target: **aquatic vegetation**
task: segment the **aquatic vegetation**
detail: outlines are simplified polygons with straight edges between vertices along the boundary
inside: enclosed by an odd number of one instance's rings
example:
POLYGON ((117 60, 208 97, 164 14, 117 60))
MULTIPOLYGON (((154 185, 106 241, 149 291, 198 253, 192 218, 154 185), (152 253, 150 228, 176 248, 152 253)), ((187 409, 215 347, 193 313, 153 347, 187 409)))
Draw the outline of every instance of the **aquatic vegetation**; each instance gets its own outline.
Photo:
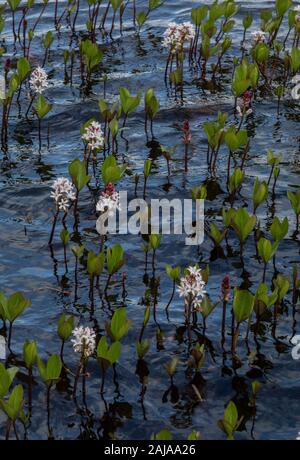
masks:
POLYGON ((289 391, 288 379, 298 372, 291 351, 297 343, 300 290, 299 267, 299 227, 300 205, 298 142, 299 133, 300 9, 290 0, 277 0, 259 8, 232 0, 217 0, 208 4, 154 0, 74 0, 59 1, 9 0, 0 6, 0 59, 1 145, 2 151, 0 200, 4 215, 1 219, 2 281, 6 293, 0 292, 1 335, 4 339, 4 364, 0 363, 0 438, 126 439, 130 437, 166 441, 180 438, 195 441, 209 437, 230 439, 295 437, 299 428, 298 403, 289 391), (286 421, 284 391, 295 405, 295 413, 286 421), (158 204, 160 217, 169 210, 164 227, 155 222, 153 198, 158 204), (185 243, 196 235, 199 223, 204 242, 185 243), (209 424, 203 413, 210 413, 209 424), (204 199, 204 217, 200 207, 204 199))

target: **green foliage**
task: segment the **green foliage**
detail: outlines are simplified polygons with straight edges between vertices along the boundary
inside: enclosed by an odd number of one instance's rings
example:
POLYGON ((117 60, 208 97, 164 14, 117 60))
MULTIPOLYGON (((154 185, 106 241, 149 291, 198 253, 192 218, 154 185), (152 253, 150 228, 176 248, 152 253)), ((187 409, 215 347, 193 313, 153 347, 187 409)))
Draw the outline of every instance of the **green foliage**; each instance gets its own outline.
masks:
POLYGON ((227 228, 230 226, 233 219, 236 213, 236 210, 233 208, 225 209, 227 208, 222 208, 222 216, 225 227, 227 228))
POLYGON ((150 341, 147 339, 143 340, 136 343, 136 347, 138 358, 139 359, 143 359, 149 350, 150 346, 150 341))
POLYGON ((124 263, 124 250, 120 244, 116 244, 111 248, 108 247, 106 256, 108 273, 111 275, 115 273, 121 268, 124 263))
POLYGON ((255 295, 254 308, 256 315, 260 316, 269 308, 276 302, 278 295, 278 291, 277 287, 269 296, 268 292, 268 288, 266 284, 265 283, 261 283, 258 287, 255 295))
POLYGON ((46 100, 43 95, 39 94, 36 99, 34 105, 34 110, 36 114, 39 119, 43 119, 50 111, 52 108, 52 104, 49 104, 46 100))
POLYGON ((114 155, 109 155, 104 161, 102 167, 102 178, 106 186, 109 183, 116 183, 120 180, 124 173, 127 167, 126 163, 125 165, 119 166, 118 167, 116 159, 114 155))
POLYGON ((148 178, 151 172, 152 166, 152 160, 148 159, 146 161, 145 159, 144 166, 144 174, 145 178, 148 178))
POLYGON ((225 409, 223 419, 218 421, 218 425, 223 432, 227 435, 227 439, 232 440, 234 439, 234 433, 237 429, 240 423, 238 419, 238 412, 235 403, 231 400, 225 409))
POLYGON ((124 113, 126 116, 130 113, 134 111, 139 105, 141 100, 141 93, 139 93, 135 96, 132 96, 129 91, 126 88, 122 87, 119 90, 122 109, 124 113))
POLYGON ((18 77, 20 82, 23 82, 26 78, 28 75, 30 71, 30 65, 28 61, 25 57, 22 57, 18 59, 17 66, 17 71, 18 77))
POLYGON ((267 44, 261 43, 259 43, 253 48, 252 53, 253 59, 259 64, 260 64, 267 61, 269 57, 270 51, 270 50, 267 44))
POLYGON ((206 319, 212 312, 215 308, 217 305, 218 304, 214 304, 210 299, 208 295, 204 295, 201 305, 201 313, 202 317, 206 319))
POLYGON ((181 272, 181 268, 179 266, 173 267, 171 265, 167 264, 165 268, 166 270, 166 272, 170 279, 174 281, 178 281, 180 277, 181 272))
POLYGON ((23 396, 23 389, 22 385, 18 384, 20 385, 15 386, 10 395, 7 401, 0 399, 0 405, 1 409, 5 412, 9 419, 13 422, 15 422, 19 416, 23 408, 24 403, 23 396))
POLYGON ((13 381, 15 376, 17 373, 19 369, 17 367, 13 367, 6 369, 4 365, 0 362, 0 398, 4 397, 8 391, 13 381))
POLYGON ((151 440, 160 441, 169 441, 173 439, 173 437, 171 433, 168 429, 162 429, 161 431, 155 434, 153 433, 151 436, 151 440))
POLYGON ((273 240, 278 242, 282 240, 286 236, 288 232, 289 226, 288 218, 286 216, 280 223, 279 217, 275 216, 271 225, 270 230, 273 240))
POLYGON ((251 315, 253 310, 254 304, 254 296, 248 291, 235 288, 234 293, 233 308, 234 316, 238 324, 248 319, 251 315))
POLYGON ((281 160, 282 159, 281 154, 277 156, 275 155, 272 149, 269 149, 267 153, 267 161, 270 166, 275 167, 273 166, 278 166, 280 164, 281 160))
POLYGON ((37 360, 37 347, 36 342, 35 340, 31 341, 26 340, 23 346, 23 358, 27 368, 31 370, 37 360))
POLYGON ((152 234, 150 235, 149 236, 149 242, 151 249, 155 251, 160 245, 162 239, 162 235, 158 234, 152 234))
POLYGON ((276 6, 276 10, 279 17, 281 17, 285 15, 285 14, 292 4, 292 0, 276 0, 275 4, 276 6))
POLYGON ((76 258, 78 258, 82 256, 84 252, 85 248, 84 245, 73 245, 71 248, 72 252, 76 258))
POLYGON ((113 10, 115 14, 120 7, 122 3, 122 0, 111 0, 111 5, 113 9, 113 10))
POLYGON ((260 182, 258 178, 259 177, 256 177, 253 188, 252 198, 253 202, 254 212, 256 212, 257 208, 267 199, 268 195, 268 186, 266 182, 264 181, 260 182))
POLYGON ((148 324, 150 317, 150 313, 151 309, 149 305, 148 305, 145 310, 144 314, 143 323, 143 327, 146 327, 147 323, 148 324))
POLYGON ((258 68, 256 64, 250 64, 245 58, 240 65, 236 67, 233 79, 232 88, 233 94, 238 97, 244 94, 249 87, 256 88, 258 82, 259 76, 259 72, 258 68))
POLYGON ((275 242, 272 246, 272 243, 268 240, 264 238, 260 238, 257 245, 258 249, 258 253, 259 255, 262 259, 265 264, 274 256, 277 251, 279 242, 275 242))
POLYGON ((210 225, 210 231, 209 235, 210 237, 213 241, 216 246, 220 246, 221 243, 225 237, 227 232, 227 229, 226 229, 221 232, 217 226, 216 224, 212 223, 210 225))
POLYGON ((28 308, 32 301, 26 299, 21 292, 17 292, 13 294, 9 297, 7 297, 0 291, 0 316, 4 321, 8 320, 11 324, 28 308))
POLYGON ((207 5, 202 5, 198 7, 192 9, 191 13, 191 17, 192 21, 196 26, 200 26, 207 16, 208 11, 209 9, 207 5))
POLYGON ((289 280, 287 278, 280 274, 279 273, 274 281, 273 279, 273 282, 274 288, 278 290, 278 302, 281 302, 289 290, 290 284, 289 280))
POLYGON ((121 340, 127 333, 132 324, 132 320, 127 320, 127 312, 125 307, 124 307, 117 309, 114 313, 111 321, 108 327, 109 334, 113 340, 114 341, 116 342, 121 340))
POLYGON ((290 65, 293 73, 296 73, 300 68, 300 50, 299 48, 293 47, 292 49, 289 57, 290 61, 290 65))
POLYGON ((60 317, 58 322, 57 333, 61 340, 66 341, 70 338, 71 335, 74 328, 74 316, 72 315, 66 315, 64 312, 60 317))
POLYGON ((97 256, 93 251, 89 251, 87 259, 87 270, 89 274, 92 279, 96 276, 100 276, 103 270, 105 257, 103 252, 99 252, 97 256))
POLYGON ((253 20, 253 16, 249 13, 248 13, 244 16, 243 21, 243 26, 245 30, 249 29, 251 27, 253 20))
POLYGON ((53 35, 52 31, 48 31, 46 34, 42 35, 42 41, 45 48, 45 49, 49 49, 51 45, 53 42, 53 35))
POLYGON ((60 233, 60 238, 64 246, 67 246, 68 243, 70 238, 70 235, 67 229, 63 228, 60 233))
POLYGON ((87 185, 91 178, 91 176, 86 174, 86 167, 85 162, 80 160, 76 157, 69 165, 69 173, 76 188, 78 193, 87 185))
POLYGON ((7 0, 8 3, 12 11, 15 12, 20 4, 21 2, 21 0, 7 0))
POLYGON ((146 91, 144 99, 145 107, 145 111, 148 116, 151 120, 153 120, 158 111, 160 106, 159 102, 154 93, 154 92, 153 88, 150 88, 146 91))
POLYGON ((300 214, 300 187, 299 190, 297 192, 293 193, 289 191, 288 190, 287 195, 290 201, 292 208, 297 216, 298 215, 300 214))
POLYGON ((200 440, 200 434, 194 430, 194 431, 191 432, 188 436, 187 440, 190 441, 200 440))
POLYGON ((191 351, 191 357, 189 362, 189 366, 193 367, 196 371, 196 372, 200 372, 201 368, 204 366, 205 358, 205 351, 204 344, 199 345, 198 341, 195 346, 191 351))
POLYGON ((116 363, 119 359, 121 352, 121 343, 117 341, 115 341, 110 347, 107 343, 107 340, 105 336, 102 336, 98 344, 97 349, 97 357, 98 359, 104 367, 107 367, 116 363))
POLYGON ((231 152, 235 152, 237 150, 241 147, 246 145, 248 141, 248 135, 246 130, 241 130, 237 131, 235 127, 231 127, 231 128, 227 130, 226 134, 224 139, 227 146, 231 152))
POLYGON ((62 364, 61 360, 59 356, 54 354, 55 355, 51 355, 46 364, 45 364, 39 356, 37 356, 37 362, 40 375, 42 379, 47 386, 51 386, 59 381, 62 369, 62 364))
POLYGON ((229 183, 228 185, 230 193, 236 193, 239 189, 241 186, 245 176, 245 172, 239 168, 235 168, 233 173, 232 174, 229 179, 229 183))
POLYGON ((169 376, 172 377, 175 375, 177 367, 179 360, 177 357, 173 357, 171 360, 165 367, 169 376))
POLYGON ((202 185, 200 186, 196 186, 192 188, 191 192, 192 198, 193 200, 202 199, 206 199, 207 195, 207 189, 206 185, 202 185))
POLYGON ((231 221, 231 224, 238 236, 241 242, 244 243, 254 228, 256 223, 256 216, 252 215, 249 215, 249 214, 245 208, 239 208, 234 214, 234 215, 231 221))
POLYGON ((224 129, 226 121, 228 117, 228 113, 224 113, 218 112, 217 120, 212 121, 203 123, 203 128, 207 136, 208 141, 209 145, 211 148, 215 148, 219 145, 221 145, 224 140, 225 135, 225 131, 224 129))
POLYGON ((103 58, 103 54, 98 45, 90 40, 86 39, 80 42, 80 51, 84 59, 85 64, 89 73, 91 72, 99 65, 103 58))

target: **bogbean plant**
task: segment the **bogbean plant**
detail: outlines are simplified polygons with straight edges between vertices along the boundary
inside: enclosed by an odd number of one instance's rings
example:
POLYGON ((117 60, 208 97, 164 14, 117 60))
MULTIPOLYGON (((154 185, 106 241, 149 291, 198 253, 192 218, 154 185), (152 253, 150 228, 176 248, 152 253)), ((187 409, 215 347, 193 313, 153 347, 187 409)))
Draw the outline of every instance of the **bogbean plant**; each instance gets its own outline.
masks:
MULTIPOLYGON (((218 299, 210 292, 210 266, 165 266, 165 287, 171 285, 167 303, 163 305, 168 321, 172 316, 172 305, 175 300, 180 303, 183 313, 182 327, 187 336, 188 349, 185 361, 173 357, 165 365, 171 385, 164 396, 178 397, 174 374, 185 371, 189 386, 198 404, 204 400, 206 356, 209 351, 210 315, 221 317, 220 342, 237 367, 242 363, 245 348, 249 356, 251 339, 258 340, 261 324, 273 317, 273 333, 276 340, 276 327, 288 304, 287 297, 292 286, 293 307, 298 303, 300 283, 296 266, 288 276, 276 270, 276 253, 292 225, 286 216, 281 220, 275 214, 267 229, 262 230, 262 207, 271 198, 275 200, 276 183, 280 172, 281 155, 268 150, 266 160, 269 170, 268 179, 255 178, 251 184, 252 195, 246 205, 239 205, 239 198, 247 199, 245 182, 250 181, 247 160, 251 150, 250 133, 242 127, 245 119, 251 115, 253 98, 261 88, 280 102, 286 94, 288 82, 300 69, 299 37, 300 25, 290 0, 276 0, 275 11, 261 12, 261 32, 253 35, 250 49, 246 46, 253 19, 248 13, 244 16, 241 55, 233 60, 231 88, 237 120, 231 120, 229 114, 219 112, 215 118, 202 124, 202 128, 207 138, 206 160, 210 178, 217 179, 220 162, 227 165, 224 206, 219 211, 218 224, 210 218, 206 231, 219 255, 239 258, 245 280, 248 252, 252 249, 261 272, 256 283, 231 286, 230 276, 224 277, 218 299), (287 34, 281 42, 280 33, 287 18, 289 28, 287 34), (274 57, 280 61, 284 73, 277 76, 274 57), (274 273, 271 278, 268 270, 273 259, 274 273), (198 316, 203 323, 199 327, 198 316)), ((80 218, 89 193, 100 197, 93 209, 95 215, 104 211, 100 198, 117 201, 117 186, 129 167, 117 157, 119 134, 129 133, 128 119, 141 105, 142 91, 131 91, 122 85, 115 103, 100 96, 98 104, 102 127, 93 117, 81 126, 80 133, 84 146, 83 154, 69 163, 68 169, 69 177, 57 182, 54 191, 54 213, 49 245, 63 244, 65 270, 71 270, 70 256, 74 255, 75 303, 77 299, 78 277, 84 276, 91 303, 87 308, 93 321, 97 307, 96 292, 109 307, 111 315, 104 328, 85 328, 75 315, 63 312, 58 321, 57 332, 61 344, 56 353, 43 358, 39 354, 43 344, 32 338, 24 342, 21 364, 28 374, 28 392, 24 393, 20 368, 0 365, 0 407, 8 419, 6 437, 9 438, 13 429, 15 437, 19 439, 19 421, 26 427, 35 406, 32 384, 38 378, 45 384, 49 432, 53 433, 50 422, 50 393, 66 376, 72 380, 74 402, 78 402, 78 383, 82 379, 82 396, 86 398, 89 363, 92 358, 98 362, 101 379, 100 394, 103 399, 110 367, 116 378, 116 366, 122 354, 123 343, 133 323, 128 319, 125 306, 111 311, 110 296, 117 295, 122 270, 126 268, 125 251, 121 245, 112 243, 109 236, 98 238, 99 245, 96 251, 80 241, 80 218), (64 349, 72 344, 78 360, 69 362, 64 349), (60 243, 55 231, 60 217, 60 243)), ((167 48, 166 82, 183 92, 186 64, 195 73, 197 82, 206 87, 217 85, 228 63, 225 58, 232 46, 231 36, 239 6, 231 0, 193 7, 188 28, 170 25, 164 38, 164 44, 167 48)), ((43 68, 48 65, 50 51, 55 37, 52 31, 41 37, 45 52, 41 70, 34 75, 35 67, 29 50, 48 2, 43 0, 39 16, 30 24, 34 0, 27 0, 19 16, 20 1, 9 0, 7 8, 0 6, 0 34, 3 30, 5 14, 11 15, 14 45, 21 52, 14 64, 7 58, 4 67, 5 93, 2 99, 3 110, 1 136, 2 148, 8 150, 9 117, 13 103, 27 87, 30 91, 29 107, 38 120, 40 149, 41 145, 41 123, 53 106, 42 93, 49 86, 43 68)), ((88 95, 91 91, 100 71, 104 74, 105 54, 97 41, 100 33, 114 35, 117 16, 120 21, 119 31, 129 2, 109 1, 103 11, 101 0, 88 0, 87 38, 80 40, 78 50, 64 50, 65 75, 70 60, 72 73, 76 54, 80 60, 81 89, 88 95)), ((158 322, 160 278, 156 276, 157 261, 160 257, 161 235, 150 234, 143 247, 146 257, 152 253, 152 278, 144 277, 147 288, 142 302, 145 307, 139 335, 135 337, 137 361, 136 373, 141 381, 141 402, 143 406, 150 371, 146 361, 152 352, 151 330, 152 312, 158 350, 163 347, 164 332, 158 322)), ((21 292, 8 295, 0 292, 0 315, 11 356, 18 352, 14 347, 13 324, 31 304, 21 292)), ((219 426, 229 439, 233 439, 243 420, 234 401, 229 401, 219 426)), ((153 139, 153 122, 159 111, 160 104, 153 88, 147 88, 143 94, 145 127, 147 141, 149 128, 153 139)), ((67 16, 74 35, 81 2, 75 0, 62 8, 54 1, 54 22, 57 30, 61 27, 63 18, 67 16)), ((133 0, 133 21, 138 33, 152 12, 164 2, 149 0, 147 10, 140 10, 133 0)), ((300 191, 296 189, 286 192, 296 218, 295 239, 299 230, 300 191)), ((188 172, 188 147, 192 140, 190 124, 186 121, 182 130, 184 152, 184 171, 188 172)), ((143 164, 143 198, 147 197, 147 185, 156 163, 149 157, 143 164)), ((160 146, 160 153, 167 163, 168 181, 171 175, 171 162, 177 147, 160 146)), ((207 199, 209 187, 205 183, 191 188, 192 200, 207 199)), ((261 382, 253 381, 251 387, 251 407, 255 408, 261 382)), ((155 440, 172 439, 171 431, 164 429, 152 435, 155 440)), ((192 432, 187 439, 199 439, 198 432, 192 432)), ((140 177, 137 173, 134 177, 137 190, 140 177)), ((126 277, 124 271, 122 275, 123 293, 126 277)), ((6 53, 5 47, 0 46, 0 56, 6 53)))

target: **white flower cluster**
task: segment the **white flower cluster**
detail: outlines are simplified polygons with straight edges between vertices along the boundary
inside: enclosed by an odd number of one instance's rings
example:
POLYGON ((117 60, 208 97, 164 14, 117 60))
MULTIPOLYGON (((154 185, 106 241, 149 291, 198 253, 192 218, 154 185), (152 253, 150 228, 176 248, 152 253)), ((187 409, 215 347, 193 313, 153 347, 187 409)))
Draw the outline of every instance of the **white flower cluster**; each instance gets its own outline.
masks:
POLYGON ((96 335, 93 329, 86 327, 80 326, 75 328, 72 333, 74 338, 70 340, 73 344, 73 348, 75 352, 80 354, 87 358, 93 354, 95 350, 96 346, 96 335))
POLYGON ((100 212, 108 211, 108 216, 113 216, 117 210, 120 210, 120 197, 113 184, 108 184, 105 189, 96 206, 96 211, 100 212))
POLYGON ((179 51, 183 48, 185 42, 191 41, 195 36, 195 29, 194 25, 190 22, 185 22, 181 24, 177 24, 174 22, 168 23, 168 27, 164 33, 164 38, 162 44, 166 48, 170 49, 170 52, 175 53, 179 51))
POLYGON ((82 136, 83 141, 87 142, 88 146, 93 150, 103 147, 104 141, 104 137, 102 129, 100 123, 96 122, 97 121, 93 121, 85 128, 85 132, 82 136))
POLYGON ((205 283, 202 278, 201 271, 197 266, 194 267, 190 266, 187 270, 187 274, 181 278, 179 283, 178 290, 180 297, 184 297, 187 302, 191 302, 194 309, 199 309, 203 298, 206 293, 205 288, 205 283))
POLYGON ((54 190, 50 195, 55 201, 58 210, 61 211, 67 212, 70 206, 70 202, 76 200, 76 195, 74 187, 69 179, 61 177, 54 181, 52 188, 54 190))
POLYGON ((266 41, 266 36, 265 32, 259 30, 251 33, 253 41, 255 45, 261 43, 265 43, 266 41))
POLYGON ((43 93, 45 89, 47 89, 49 85, 48 82, 48 77, 46 72, 43 68, 39 67, 37 67, 31 74, 29 82, 32 90, 36 93, 41 94, 43 93))

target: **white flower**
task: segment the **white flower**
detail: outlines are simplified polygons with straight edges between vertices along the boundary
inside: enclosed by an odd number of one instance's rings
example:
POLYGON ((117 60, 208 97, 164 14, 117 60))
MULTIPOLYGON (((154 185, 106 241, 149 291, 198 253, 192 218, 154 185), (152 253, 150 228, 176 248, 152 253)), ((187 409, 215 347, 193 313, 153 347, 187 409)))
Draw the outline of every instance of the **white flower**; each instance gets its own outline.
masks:
POLYGON ((190 266, 187 270, 187 274, 181 278, 179 283, 178 290, 180 297, 184 297, 185 301, 191 301, 192 305, 195 309, 199 308, 202 300, 206 292, 204 288, 205 288, 205 283, 202 278, 201 271, 197 266, 194 267, 190 266))
POLYGON ((251 33, 253 40, 254 44, 263 43, 266 41, 266 35, 264 31, 258 30, 259 31, 255 31, 251 33))
POLYGON ((62 211, 67 212, 69 208, 70 202, 76 200, 76 194, 73 185, 68 178, 60 177, 54 181, 52 188, 54 191, 50 195, 55 201, 58 210, 62 211))
POLYGON ((241 118, 244 115, 248 116, 249 115, 254 112, 253 111, 252 108, 250 108, 246 109, 244 105, 239 105, 238 103, 236 110, 237 108, 237 113, 241 118))
POLYGON ((103 147, 104 141, 104 137, 103 132, 101 126, 98 122, 94 121, 93 121, 85 128, 85 132, 82 136, 82 138, 88 145, 92 150, 97 149, 103 147))
POLYGON ((109 216, 113 216, 117 210, 120 210, 120 197, 113 184, 109 183, 106 187, 96 206, 96 211, 101 212, 107 211, 109 216))
POLYGON ((73 348, 75 352, 79 353, 87 358, 93 354, 95 350, 96 346, 96 335, 93 329, 86 327, 80 326, 75 328, 72 333, 74 337, 71 341, 73 344, 73 348))
POLYGON ((168 23, 168 27, 164 33, 164 38, 162 43, 162 47, 163 46, 170 49, 170 52, 174 53, 178 51, 182 50, 185 42, 189 42, 194 38, 195 34, 195 29, 194 25, 190 22, 185 22, 181 24, 177 24, 174 22, 168 23))
POLYGON ((43 68, 39 67, 37 67, 31 74, 29 82, 32 89, 35 93, 41 94, 45 91, 44 90, 48 88, 49 84, 48 83, 48 78, 47 74, 43 68))

